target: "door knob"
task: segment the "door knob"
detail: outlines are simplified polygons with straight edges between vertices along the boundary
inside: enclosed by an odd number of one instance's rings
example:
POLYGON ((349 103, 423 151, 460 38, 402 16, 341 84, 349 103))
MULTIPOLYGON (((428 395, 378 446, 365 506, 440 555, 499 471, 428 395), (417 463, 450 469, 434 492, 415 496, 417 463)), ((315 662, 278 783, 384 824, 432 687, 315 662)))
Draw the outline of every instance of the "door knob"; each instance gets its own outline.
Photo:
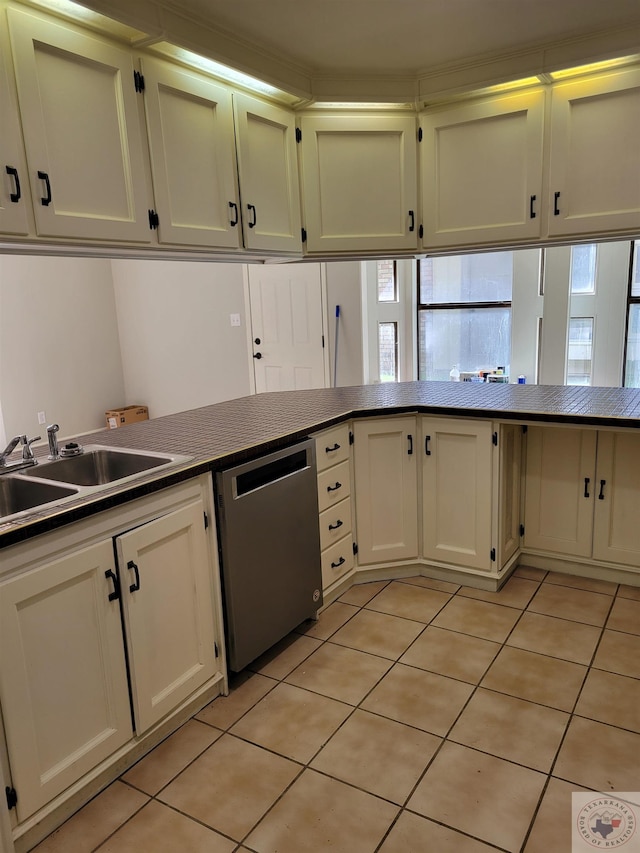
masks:
POLYGON ((254 342, 256 345, 260 345, 261 343, 261 339, 258 337, 257 336, 254 340, 254 342))
POLYGON ((259 351, 252 356, 256 359, 261 359, 262 357, 262 355, 259 351))

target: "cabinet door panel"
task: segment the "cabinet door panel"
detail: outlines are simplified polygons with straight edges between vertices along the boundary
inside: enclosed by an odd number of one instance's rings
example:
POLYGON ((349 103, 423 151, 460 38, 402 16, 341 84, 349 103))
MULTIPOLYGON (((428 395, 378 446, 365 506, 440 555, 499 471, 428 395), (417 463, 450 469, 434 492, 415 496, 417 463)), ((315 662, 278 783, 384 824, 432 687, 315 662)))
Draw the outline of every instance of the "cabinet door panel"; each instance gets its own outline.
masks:
POLYGON ((563 234, 636 230, 640 227, 640 146, 636 143, 640 136, 640 70, 634 69, 555 85, 552 92, 550 175, 549 179, 550 203, 559 213, 549 215, 549 231, 550 235, 563 234))
POLYGON ((638 487, 640 480, 640 436, 631 432, 611 432, 599 431, 598 438, 597 471, 595 488, 598 493, 595 500, 593 558, 631 565, 638 571, 640 565, 640 498, 638 487))
POLYGON ((199 501, 133 530, 116 539, 127 639, 136 731, 139 736, 216 673, 211 586, 203 504, 199 501))
POLYGON ((417 248, 418 219, 417 196, 416 130, 414 117, 340 116, 302 117, 302 176, 307 235, 308 252, 370 250, 379 251, 417 248))
POLYGON ((233 94, 234 105, 238 163, 243 203, 242 215, 244 244, 249 249, 302 253, 300 208, 294 118, 292 112, 264 103, 245 95, 233 94))
POLYGON ((114 585, 104 572, 115 570, 112 544, 109 540, 0 584, 0 678, 2 706, 14 787, 19 791, 17 809, 20 820, 28 816, 69 786, 132 737, 132 731, 119 602, 107 599, 114 585))
POLYGON ((28 176, 24 157, 18 117, 17 107, 9 90, 2 49, 0 44, 0 126, 2 130, 0 137, 0 233, 25 235, 29 233, 27 206, 29 202, 28 176))
POLYGON ((544 91, 537 91, 449 108, 424 114, 421 121, 424 135, 421 149, 422 177, 422 199, 425 223, 425 245, 459 245, 540 236, 544 102, 544 91))
POLYGON ((103 40, 11 8, 8 14, 37 231, 42 236, 68 237, 149 242, 151 233, 147 219, 147 200, 136 97, 133 82, 133 63, 131 54, 103 40))
POLYGON ((498 568, 502 568, 520 547, 522 450, 522 434, 520 425, 502 425, 500 431, 500 446, 499 469, 500 484, 499 489, 498 541, 498 568))
POLYGON ((162 61, 145 58, 142 64, 145 80, 145 101, 154 189, 159 217, 159 242, 201 246, 237 248, 240 244, 240 233, 231 94, 226 88, 194 73, 185 71, 162 61))
POLYGON ((527 437, 527 460, 525 506, 525 547, 576 556, 591 556, 592 542, 596 436, 595 431, 546 427, 529 427, 527 437))
POLYGON ((364 564, 415 558, 418 552, 417 507, 416 418, 388 418, 378 421, 354 423, 354 453, 356 500, 356 524, 359 564, 364 564))
POLYGON ((424 440, 423 453, 423 554, 425 558, 453 563, 462 566, 484 570, 491 569, 492 485, 492 456, 491 423, 422 418, 424 440))

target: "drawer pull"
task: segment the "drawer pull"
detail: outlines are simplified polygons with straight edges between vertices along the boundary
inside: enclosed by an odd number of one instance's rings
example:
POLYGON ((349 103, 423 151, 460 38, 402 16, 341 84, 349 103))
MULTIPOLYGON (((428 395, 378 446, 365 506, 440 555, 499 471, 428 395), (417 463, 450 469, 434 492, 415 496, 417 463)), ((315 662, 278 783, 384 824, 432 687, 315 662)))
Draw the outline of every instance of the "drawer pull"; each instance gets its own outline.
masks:
POLYGON ((606 484, 606 480, 601 479, 600 482, 600 491, 598 497, 599 500, 603 500, 605 499, 604 492, 604 487, 606 484))
POLYGON ((590 478, 586 477, 584 479, 584 496, 585 498, 589 498, 590 494, 589 493, 589 488, 590 478))
POLYGON ((341 445, 337 443, 335 443, 333 447, 326 447, 325 450, 326 453, 330 453, 336 451, 340 449, 341 445))
POLYGON ((335 569, 336 568, 340 567, 342 565, 346 562, 345 558, 341 556, 339 560, 336 562, 331 562, 331 568, 335 569))
POLYGON ((105 573, 105 578, 113 580, 114 591, 108 594, 108 600, 111 601, 116 600, 120 598, 120 588, 118 578, 116 574, 111 570, 107 570, 105 573))
POLYGON ((235 202, 229 201, 228 205, 233 212, 233 219, 229 223, 230 226, 233 227, 237 226, 239 220, 238 211, 238 207, 235 202))
POLYGON ((327 492, 332 492, 337 490, 341 488, 342 486, 343 485, 339 482, 335 482, 337 483, 333 486, 327 486, 327 492))
POLYGON ((431 439, 431 435, 427 435, 426 437, 425 435, 425 455, 428 455, 427 456, 431 455, 431 451, 429 447, 429 443, 431 439))
POLYGON ((129 591, 132 593, 140 589, 140 583, 139 570, 137 565, 134 561, 130 560, 127 564, 127 568, 134 571, 135 581, 129 587, 129 591))
POLYGON ((536 213, 534 209, 534 203, 536 202, 537 196, 535 195, 531 195, 530 198, 530 207, 529 211, 531 219, 536 218, 536 213))
POLYGON ((340 528, 343 524, 342 520, 338 519, 336 523, 334 524, 329 524, 328 527, 329 530, 335 530, 340 528))
POLYGON ((6 173, 13 178, 15 186, 15 192, 11 193, 9 197, 11 202, 16 203, 20 200, 21 196, 21 190, 19 177, 17 169, 8 165, 6 167, 6 173))
POLYGON ((51 203, 52 199, 51 186, 49 176, 47 172, 41 171, 37 171, 37 177, 45 183, 46 195, 40 199, 43 206, 47 206, 51 203))
POLYGON ((561 193, 557 191, 555 192, 554 193, 554 208, 553 212, 554 216, 556 216, 560 215, 560 210, 558 204, 558 200, 561 194, 561 193))
POLYGON ((412 455, 413 453, 413 437, 410 433, 408 436, 408 455, 412 455))

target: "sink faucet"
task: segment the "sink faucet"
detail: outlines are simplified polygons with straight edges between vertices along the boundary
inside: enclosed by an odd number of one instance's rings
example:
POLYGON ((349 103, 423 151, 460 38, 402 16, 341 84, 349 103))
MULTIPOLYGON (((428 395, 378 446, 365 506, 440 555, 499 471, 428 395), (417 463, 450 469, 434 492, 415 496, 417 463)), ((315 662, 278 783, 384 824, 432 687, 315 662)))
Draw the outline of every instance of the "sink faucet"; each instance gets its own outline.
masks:
POLYGON ((13 469, 26 467, 37 464, 37 461, 33 454, 31 446, 34 442, 40 440, 40 436, 28 439, 26 434, 13 437, 0 456, 0 469, 5 468, 13 469), (19 443, 22 444, 22 459, 8 464, 7 460, 19 443))
POLYGON ((49 448, 49 453, 48 457, 51 461, 59 458, 59 450, 58 446, 57 433, 59 430, 59 424, 53 424, 47 427, 47 433, 49 448))
POLYGON ((0 467, 4 467, 6 465, 6 461, 16 447, 21 441, 21 436, 19 435, 11 439, 9 443, 2 453, 0 453, 0 467))

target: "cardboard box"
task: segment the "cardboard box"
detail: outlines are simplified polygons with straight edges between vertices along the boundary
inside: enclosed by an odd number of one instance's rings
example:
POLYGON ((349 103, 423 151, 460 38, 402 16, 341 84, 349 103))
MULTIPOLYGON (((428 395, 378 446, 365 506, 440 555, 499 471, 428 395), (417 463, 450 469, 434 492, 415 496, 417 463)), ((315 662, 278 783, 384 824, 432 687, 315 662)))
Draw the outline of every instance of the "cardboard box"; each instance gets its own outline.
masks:
POLYGON ((107 428, 114 429, 133 423, 149 419, 148 411, 148 407, 139 405, 127 406, 117 410, 109 410, 105 412, 107 428))

